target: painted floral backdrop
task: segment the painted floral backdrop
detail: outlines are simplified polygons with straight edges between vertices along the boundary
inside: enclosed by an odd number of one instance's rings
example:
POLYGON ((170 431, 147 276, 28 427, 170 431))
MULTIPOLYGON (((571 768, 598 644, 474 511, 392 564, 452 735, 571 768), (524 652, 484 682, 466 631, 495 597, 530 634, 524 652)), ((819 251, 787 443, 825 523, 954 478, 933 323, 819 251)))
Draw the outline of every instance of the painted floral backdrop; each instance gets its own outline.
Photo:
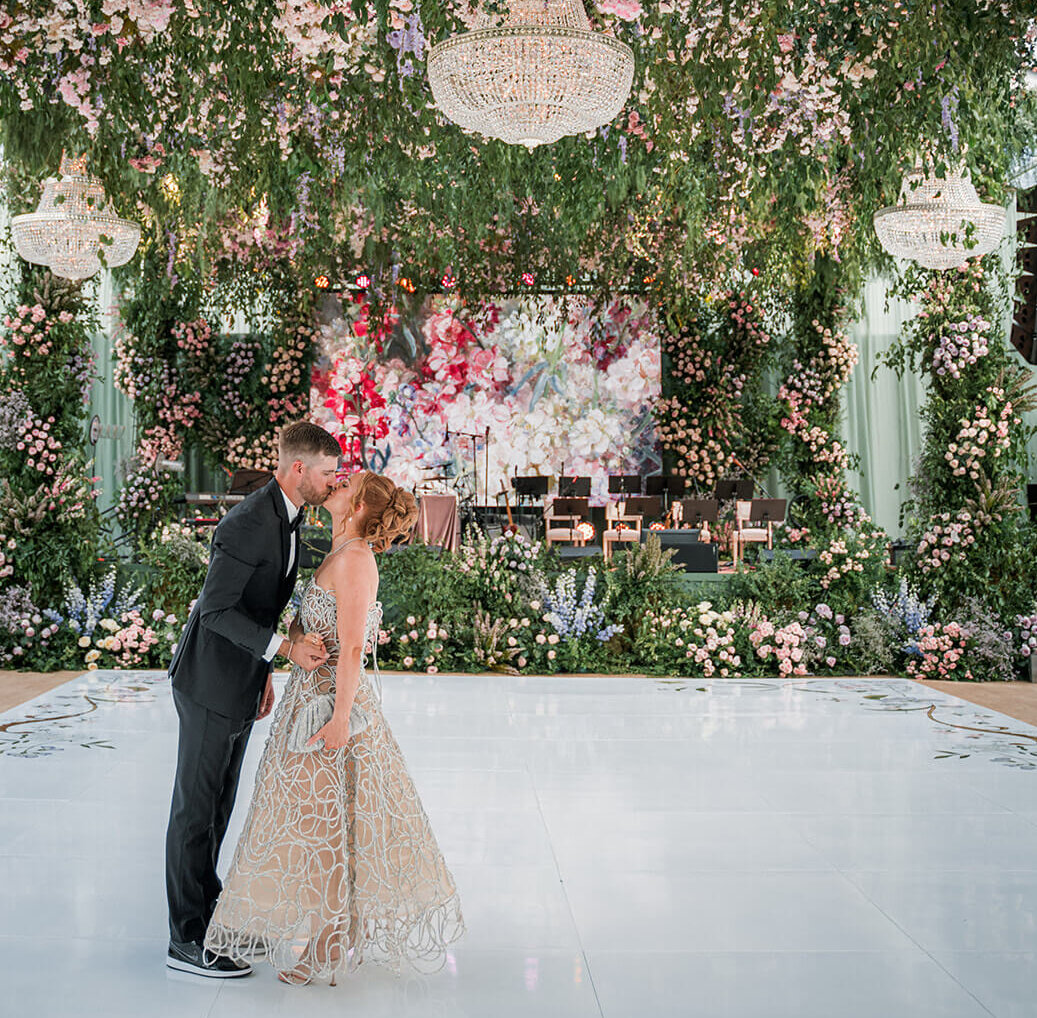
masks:
POLYGON ((349 458, 387 471, 399 482, 411 486, 433 475, 472 470, 473 443, 477 452, 480 493, 485 482, 486 444, 458 436, 490 433, 488 490, 492 499, 514 474, 591 475, 593 495, 599 500, 606 494, 608 474, 657 472, 660 467, 652 409, 660 393, 660 343, 655 314, 641 301, 616 301, 599 307, 582 299, 530 298, 483 304, 472 310, 455 300, 437 299, 410 325, 391 319, 374 322, 362 298, 347 302, 344 314, 321 330, 320 357, 314 375, 313 412, 338 437, 349 458))

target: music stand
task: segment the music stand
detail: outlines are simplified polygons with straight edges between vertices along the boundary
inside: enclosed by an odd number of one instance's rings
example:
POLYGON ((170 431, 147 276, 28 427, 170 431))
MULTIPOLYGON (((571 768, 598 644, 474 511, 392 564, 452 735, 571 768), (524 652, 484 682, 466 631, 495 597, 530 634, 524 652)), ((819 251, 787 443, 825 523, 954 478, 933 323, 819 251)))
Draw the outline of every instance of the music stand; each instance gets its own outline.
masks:
POLYGON ((588 517, 590 513, 589 498, 569 497, 556 497, 551 504, 551 516, 578 516, 582 518, 588 517))
POLYGON ((787 499, 756 499, 751 501, 749 519, 750 523, 759 524, 780 523, 784 521, 787 509, 787 499))
POLYGON ((645 478, 645 495, 650 496, 661 496, 665 494, 671 498, 678 498, 683 495, 686 488, 686 478, 678 476, 651 475, 645 478))
POLYGON ((547 494, 549 485, 549 478, 538 476, 513 476, 511 480, 511 485, 518 498, 542 498, 547 494))
POLYGON ((749 500, 753 498, 754 484, 753 478, 742 478, 740 479, 729 479, 719 480, 716 485, 714 496, 718 501, 729 501, 733 499, 744 500, 749 500))
POLYGON ((656 496, 627 498, 624 505, 624 515, 640 516, 655 520, 662 515, 662 499, 656 496))
POLYGON ((682 508, 682 518, 684 522, 700 528, 702 522, 717 522, 719 515, 719 502, 715 499, 682 499, 680 503, 682 508))
POLYGON ((266 470, 244 469, 236 469, 231 477, 228 494, 249 494, 265 486, 272 479, 273 474, 266 470))
POLYGON ((591 489, 591 478, 587 476, 559 476, 558 494, 560 497, 577 498, 589 498, 591 489))
POLYGON ((618 494, 641 495, 641 476, 636 474, 634 475, 627 475, 609 476, 608 481, 608 490, 610 494, 618 494))

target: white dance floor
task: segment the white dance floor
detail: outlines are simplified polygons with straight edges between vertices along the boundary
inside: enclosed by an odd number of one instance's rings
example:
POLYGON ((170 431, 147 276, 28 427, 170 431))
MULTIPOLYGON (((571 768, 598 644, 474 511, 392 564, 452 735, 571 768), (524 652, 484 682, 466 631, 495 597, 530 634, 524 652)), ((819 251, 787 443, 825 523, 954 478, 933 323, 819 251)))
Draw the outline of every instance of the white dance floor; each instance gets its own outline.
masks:
MULTIPOLYGON (((695 1018, 1033 1018, 1037 983, 1037 729, 902 680, 663 681, 636 679, 385 676, 385 706, 460 889, 468 931, 437 976, 400 978, 368 965, 336 986, 286 987, 262 964, 249 978, 223 983, 167 972, 163 848, 177 729, 166 679, 154 673, 95 673, 0 716, 0 1014, 13 1018, 337 1016, 695 1018)), ((266 730, 265 723, 254 732, 227 850, 236 838, 266 730)))

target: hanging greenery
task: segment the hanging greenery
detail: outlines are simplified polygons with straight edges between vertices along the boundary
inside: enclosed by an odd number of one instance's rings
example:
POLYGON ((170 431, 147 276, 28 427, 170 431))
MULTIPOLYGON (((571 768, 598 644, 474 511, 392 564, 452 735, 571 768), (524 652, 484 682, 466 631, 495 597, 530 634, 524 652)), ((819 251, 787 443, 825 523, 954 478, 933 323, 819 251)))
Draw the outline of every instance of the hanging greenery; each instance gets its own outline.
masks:
POLYGON ((635 83, 628 105, 611 126, 531 152, 465 134, 442 117, 431 102, 424 66, 429 45, 464 29, 461 0, 241 0, 230 5, 219 0, 22 0, 0 13, 0 119, 15 212, 31 206, 62 150, 84 151, 122 213, 142 219, 154 241, 196 261, 204 279, 230 225, 284 224, 298 278, 326 274, 338 283, 363 270, 389 295, 404 277, 420 296, 452 272, 460 292, 512 289, 526 271, 543 287, 658 288, 663 295, 710 281, 722 288, 731 268, 776 248, 780 267, 794 275, 818 252, 843 260, 848 278, 878 255, 869 221, 875 209, 894 200, 903 172, 921 158, 967 162, 984 198, 1003 200, 1010 166, 1033 131, 1033 94, 1022 87, 1033 30, 1029 0, 857 0, 843 5, 816 0, 666 0, 655 5, 599 0, 588 5, 597 28, 613 33, 635 50, 635 83), (167 215, 175 191, 178 215, 167 215))

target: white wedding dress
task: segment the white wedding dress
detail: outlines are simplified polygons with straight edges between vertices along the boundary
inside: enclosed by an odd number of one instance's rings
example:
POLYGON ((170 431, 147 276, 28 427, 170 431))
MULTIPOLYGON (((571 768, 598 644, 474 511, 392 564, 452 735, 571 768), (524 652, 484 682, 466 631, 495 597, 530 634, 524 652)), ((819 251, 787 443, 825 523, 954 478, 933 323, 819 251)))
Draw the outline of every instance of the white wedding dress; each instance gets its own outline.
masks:
MULTIPOLYGON (((382 713, 376 673, 368 677, 364 655, 355 704, 369 715, 370 724, 339 751, 292 752, 286 739, 295 715, 315 694, 333 691, 337 656, 335 595, 310 581, 300 611, 303 630, 321 635, 330 659, 310 674, 293 665, 286 691, 274 713, 246 822, 205 940, 208 950, 246 962, 264 956, 280 971, 296 968, 319 980, 371 958, 399 972, 404 961, 422 971, 435 971, 445 962, 446 947, 465 931, 457 889, 440 851, 401 752, 382 713)), ((376 601, 368 612, 364 648, 376 647, 382 610, 376 601)))

